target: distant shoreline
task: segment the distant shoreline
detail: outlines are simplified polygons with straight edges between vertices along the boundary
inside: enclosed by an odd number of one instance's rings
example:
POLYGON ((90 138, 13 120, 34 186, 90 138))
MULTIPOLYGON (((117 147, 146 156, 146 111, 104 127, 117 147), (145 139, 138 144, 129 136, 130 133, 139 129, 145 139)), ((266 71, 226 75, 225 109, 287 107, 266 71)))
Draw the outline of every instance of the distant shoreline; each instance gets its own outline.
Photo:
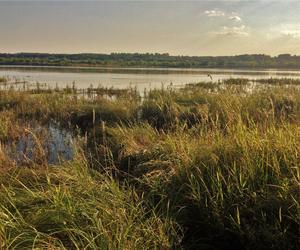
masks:
POLYGON ((18 53, 16 54, 0 53, 0 65, 13 66, 33 66, 56 67, 90 67, 113 68, 155 68, 206 69, 211 69, 215 68, 222 69, 251 69, 255 70, 262 69, 272 69, 277 70, 281 69, 296 70, 300 69, 300 56, 293 56, 289 54, 284 54, 273 57, 271 56, 258 54, 250 55, 224 56, 219 56, 215 57, 209 56, 172 56, 168 54, 153 54, 123 53, 101 54, 56 54, 34 53, 18 53))

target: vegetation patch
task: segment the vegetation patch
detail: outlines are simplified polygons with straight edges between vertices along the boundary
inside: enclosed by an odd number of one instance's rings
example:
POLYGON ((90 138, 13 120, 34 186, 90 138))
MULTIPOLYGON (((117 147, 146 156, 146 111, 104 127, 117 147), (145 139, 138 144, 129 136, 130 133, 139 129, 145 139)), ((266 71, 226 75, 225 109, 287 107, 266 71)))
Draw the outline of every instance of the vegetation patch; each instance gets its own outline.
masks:
POLYGON ((191 84, 177 90, 152 90, 141 98, 135 90, 117 91, 94 89, 86 94, 77 89, 47 90, 43 89, 18 91, 0 90, 0 182, 0 237, 1 247, 5 249, 196 249, 297 249, 300 237, 300 158, 300 91, 295 83, 288 84, 288 79, 256 82, 255 88, 249 90, 253 83, 243 79, 231 79, 224 82, 191 84), (69 141, 72 155, 53 162, 49 161, 49 142, 58 136, 60 142, 69 141), (26 141, 31 157, 14 147, 7 151, 7 145, 17 145, 20 139, 26 141), (17 160, 21 154, 29 159, 23 165, 17 160), (52 137, 53 126, 57 129, 52 137), (56 131, 67 131, 63 135, 56 131), (102 94, 107 91, 112 95, 102 94))

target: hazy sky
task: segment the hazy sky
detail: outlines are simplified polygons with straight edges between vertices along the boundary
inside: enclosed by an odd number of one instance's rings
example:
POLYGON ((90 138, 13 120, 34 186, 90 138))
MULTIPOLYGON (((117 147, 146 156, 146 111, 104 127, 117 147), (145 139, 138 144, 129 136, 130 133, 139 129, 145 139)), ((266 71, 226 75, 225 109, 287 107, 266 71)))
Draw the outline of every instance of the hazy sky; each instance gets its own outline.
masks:
POLYGON ((0 52, 48 52, 69 53, 92 52, 100 53, 121 52, 167 52, 178 55, 226 55, 252 53, 262 53, 274 55, 282 53, 300 54, 300 1, 279 0, 275 1, 266 0, 238 1, 134 1, 44 1, 0 1, 0 52))

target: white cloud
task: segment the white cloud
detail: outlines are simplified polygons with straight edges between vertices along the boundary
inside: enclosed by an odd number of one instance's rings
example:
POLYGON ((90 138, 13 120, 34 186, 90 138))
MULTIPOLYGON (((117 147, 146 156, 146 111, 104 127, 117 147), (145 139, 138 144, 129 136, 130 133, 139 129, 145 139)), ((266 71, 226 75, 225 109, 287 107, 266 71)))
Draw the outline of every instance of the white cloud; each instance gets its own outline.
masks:
POLYGON ((293 38, 300 38, 300 25, 298 24, 284 24, 280 26, 280 33, 283 35, 289 36, 293 38))
POLYGON ((283 24, 279 24, 270 29, 269 32, 266 33, 266 37, 269 39, 279 38, 281 37, 287 39, 300 39, 300 24, 296 23, 281 23, 283 24))
POLYGON ((240 25, 242 26, 234 26, 232 27, 224 26, 221 31, 217 32, 214 33, 218 35, 229 36, 249 36, 249 31, 248 33, 245 25, 240 25))
POLYGON ((215 9, 213 10, 205 10, 204 14, 209 17, 223 17, 223 19, 219 20, 216 24, 216 25, 220 25, 220 21, 224 26, 225 23, 225 26, 221 27, 219 27, 219 30, 208 32, 214 35, 229 36, 240 36, 240 37, 244 36, 249 36, 249 30, 243 23, 243 21, 238 12, 227 12, 220 10, 215 9))
POLYGON ((215 10, 208 10, 204 11, 204 15, 208 16, 209 17, 224 17, 228 18, 228 19, 233 21, 240 22, 242 21, 242 18, 237 14, 239 13, 233 12, 230 14, 225 12, 221 10, 213 9, 215 10))
POLYGON ((230 18, 228 19, 238 22, 242 21, 241 17, 237 15, 233 15, 228 17, 230 18))
POLYGON ((209 17, 218 17, 225 16, 225 12, 218 10, 207 10, 203 13, 209 17))

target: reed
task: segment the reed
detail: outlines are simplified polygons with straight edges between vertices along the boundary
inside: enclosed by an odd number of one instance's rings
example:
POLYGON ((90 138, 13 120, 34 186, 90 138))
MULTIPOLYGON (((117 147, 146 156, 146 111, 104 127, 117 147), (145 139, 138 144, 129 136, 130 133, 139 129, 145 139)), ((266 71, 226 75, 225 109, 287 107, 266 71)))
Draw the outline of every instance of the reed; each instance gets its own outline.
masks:
POLYGON ((297 249, 300 235, 300 158, 300 91, 296 83, 286 84, 288 80, 272 80, 254 85, 245 79, 231 79, 224 82, 191 84, 179 90, 168 89, 154 90, 144 94, 143 99, 131 90, 113 91, 111 96, 99 91, 91 96, 78 94, 74 87, 69 91, 57 89, 53 91, 26 91, 0 90, 0 140, 3 145, 0 152, 0 240, 4 249, 43 249, 209 249, 297 249), (63 159, 53 165, 48 160, 49 123, 54 123, 61 129, 67 129, 72 136, 72 159, 67 161, 63 159), (12 141, 17 145, 21 134, 29 132, 33 152, 31 160, 24 167, 4 148, 12 141), (33 123, 42 126, 42 130, 35 131, 30 129, 33 123))

